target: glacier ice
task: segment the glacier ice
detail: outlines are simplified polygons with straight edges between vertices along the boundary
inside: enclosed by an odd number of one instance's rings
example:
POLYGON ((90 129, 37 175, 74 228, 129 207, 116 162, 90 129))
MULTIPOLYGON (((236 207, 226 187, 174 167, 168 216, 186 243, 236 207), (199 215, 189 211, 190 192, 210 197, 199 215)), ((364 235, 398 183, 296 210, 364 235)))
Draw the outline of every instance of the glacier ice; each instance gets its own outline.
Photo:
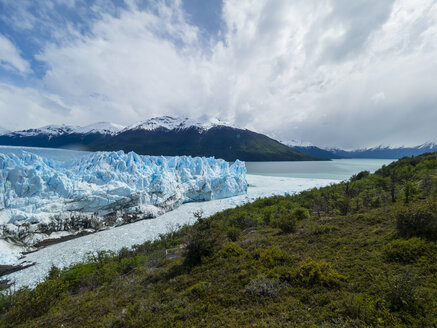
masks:
POLYGON ((221 159, 184 156, 170 157, 146 156, 122 152, 98 152, 60 160, 22 150, 18 152, 0 153, 0 223, 1 227, 0 238, 18 241, 23 244, 29 246, 42 239, 49 238, 51 233, 59 231, 77 232, 83 230, 96 230, 142 219, 155 217, 175 208, 184 203, 224 198, 243 194, 247 192, 246 169, 244 163, 237 161, 231 165, 221 159))

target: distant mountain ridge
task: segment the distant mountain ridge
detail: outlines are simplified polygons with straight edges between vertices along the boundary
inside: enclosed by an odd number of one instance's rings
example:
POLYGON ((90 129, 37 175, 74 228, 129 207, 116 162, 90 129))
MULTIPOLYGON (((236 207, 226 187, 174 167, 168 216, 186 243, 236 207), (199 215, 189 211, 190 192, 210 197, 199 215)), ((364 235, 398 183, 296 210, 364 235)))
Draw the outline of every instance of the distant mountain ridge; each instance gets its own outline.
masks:
POLYGON ((267 136, 245 129, 234 127, 228 123, 216 119, 200 122, 187 118, 176 118, 167 116, 153 118, 125 127, 117 124, 102 122, 83 127, 62 125, 50 125, 41 128, 10 132, 0 135, 0 145, 64 148, 77 148, 94 151, 134 151, 139 154, 171 156, 175 155, 212 156, 230 161, 238 159, 246 161, 288 161, 321 160, 317 157, 301 153, 267 136))
POLYGON ((433 142, 429 142, 413 147, 396 147, 380 146, 371 148, 352 150, 344 150, 337 148, 329 148, 325 149, 314 146, 292 146, 292 148, 306 154, 323 158, 328 159, 351 158, 363 158, 386 159, 398 159, 406 156, 410 157, 419 155, 424 153, 437 151, 437 144, 433 142))

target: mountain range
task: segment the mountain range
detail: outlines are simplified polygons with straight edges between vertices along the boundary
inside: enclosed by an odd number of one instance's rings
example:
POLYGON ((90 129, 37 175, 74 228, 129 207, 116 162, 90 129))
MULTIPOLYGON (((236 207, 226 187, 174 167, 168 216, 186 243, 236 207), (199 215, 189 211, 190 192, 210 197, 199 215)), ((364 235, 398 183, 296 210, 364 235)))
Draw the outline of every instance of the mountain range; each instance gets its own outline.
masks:
POLYGON ((245 161, 288 161, 323 160, 317 157, 301 153, 265 135, 248 130, 234 127, 225 122, 215 119, 209 121, 199 122, 186 118, 176 118, 167 116, 153 118, 125 127, 117 124, 102 122, 82 127, 63 125, 49 125, 42 128, 0 133, 0 145, 63 148, 71 148, 94 151, 133 151, 139 154, 171 156, 175 155, 212 156, 230 161, 238 159, 245 161))
POLYGON ((309 155, 327 159, 356 158, 392 159, 398 159, 406 156, 410 157, 419 155, 425 153, 437 151, 437 143, 429 142, 413 147, 396 147, 380 146, 372 148, 359 149, 355 150, 344 150, 337 148, 331 148, 325 149, 310 145, 300 146, 302 145, 288 145, 298 151, 309 155))
POLYGON ((139 122, 129 126, 125 126, 113 123, 101 122, 85 126, 57 125, 50 125, 39 128, 15 131, 10 131, 0 127, 0 145, 60 148, 69 148, 94 151, 133 151, 139 154, 172 156, 177 155, 206 156, 212 156, 230 161, 238 159, 245 161, 290 161, 325 160, 347 158, 363 158, 396 159, 408 156, 416 156, 424 153, 437 151, 437 144, 430 142, 413 147, 392 147, 382 146, 352 150, 345 150, 338 148, 323 148, 304 142, 294 140, 287 142, 280 142, 269 136, 233 126, 229 123, 214 119, 200 122, 186 118, 176 118, 168 116, 162 116, 139 122))

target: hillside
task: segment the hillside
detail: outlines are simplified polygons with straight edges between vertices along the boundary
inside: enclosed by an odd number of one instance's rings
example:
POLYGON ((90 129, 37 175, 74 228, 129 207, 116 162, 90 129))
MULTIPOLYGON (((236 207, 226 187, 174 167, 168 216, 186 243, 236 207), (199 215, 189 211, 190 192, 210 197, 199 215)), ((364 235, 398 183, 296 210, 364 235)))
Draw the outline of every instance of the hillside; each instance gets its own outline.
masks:
POLYGON ((293 196, 272 197, 219 213, 210 218, 198 218, 198 222, 161 236, 160 240, 139 245, 133 251, 123 250, 116 254, 102 252, 90 257, 89 263, 79 264, 63 270, 53 268, 47 280, 31 291, 25 289, 0 299, 0 324, 5 327, 162 327, 433 327, 437 325, 437 244, 437 152, 400 160, 382 168, 373 174, 362 172, 339 184, 309 191, 293 196), (182 244, 187 247, 175 251, 175 259, 166 259, 164 251, 182 244))
POLYGON ((249 130, 237 128, 217 120, 204 122, 199 122, 184 118, 176 118, 164 116, 140 122, 126 128, 110 123, 99 123, 85 127, 65 126, 49 126, 38 129, 34 129, 12 132, 0 135, 0 145, 63 148, 72 148, 96 151, 133 151, 139 154, 173 156, 180 155, 203 156, 213 156, 230 161, 240 160, 247 161, 287 161, 324 160, 317 157, 304 154, 292 149, 269 137, 249 130))

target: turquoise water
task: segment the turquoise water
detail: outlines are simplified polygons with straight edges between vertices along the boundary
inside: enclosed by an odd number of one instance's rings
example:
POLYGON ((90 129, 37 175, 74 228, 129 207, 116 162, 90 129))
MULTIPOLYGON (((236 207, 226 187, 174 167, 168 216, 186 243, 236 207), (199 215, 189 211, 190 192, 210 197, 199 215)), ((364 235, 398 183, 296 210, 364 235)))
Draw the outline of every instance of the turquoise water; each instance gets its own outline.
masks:
POLYGON ((385 164, 386 165, 394 161, 390 159, 337 159, 330 161, 309 161, 277 162, 246 162, 247 173, 257 175, 286 177, 309 178, 344 180, 349 179, 352 175, 364 170, 373 172, 385 164))

